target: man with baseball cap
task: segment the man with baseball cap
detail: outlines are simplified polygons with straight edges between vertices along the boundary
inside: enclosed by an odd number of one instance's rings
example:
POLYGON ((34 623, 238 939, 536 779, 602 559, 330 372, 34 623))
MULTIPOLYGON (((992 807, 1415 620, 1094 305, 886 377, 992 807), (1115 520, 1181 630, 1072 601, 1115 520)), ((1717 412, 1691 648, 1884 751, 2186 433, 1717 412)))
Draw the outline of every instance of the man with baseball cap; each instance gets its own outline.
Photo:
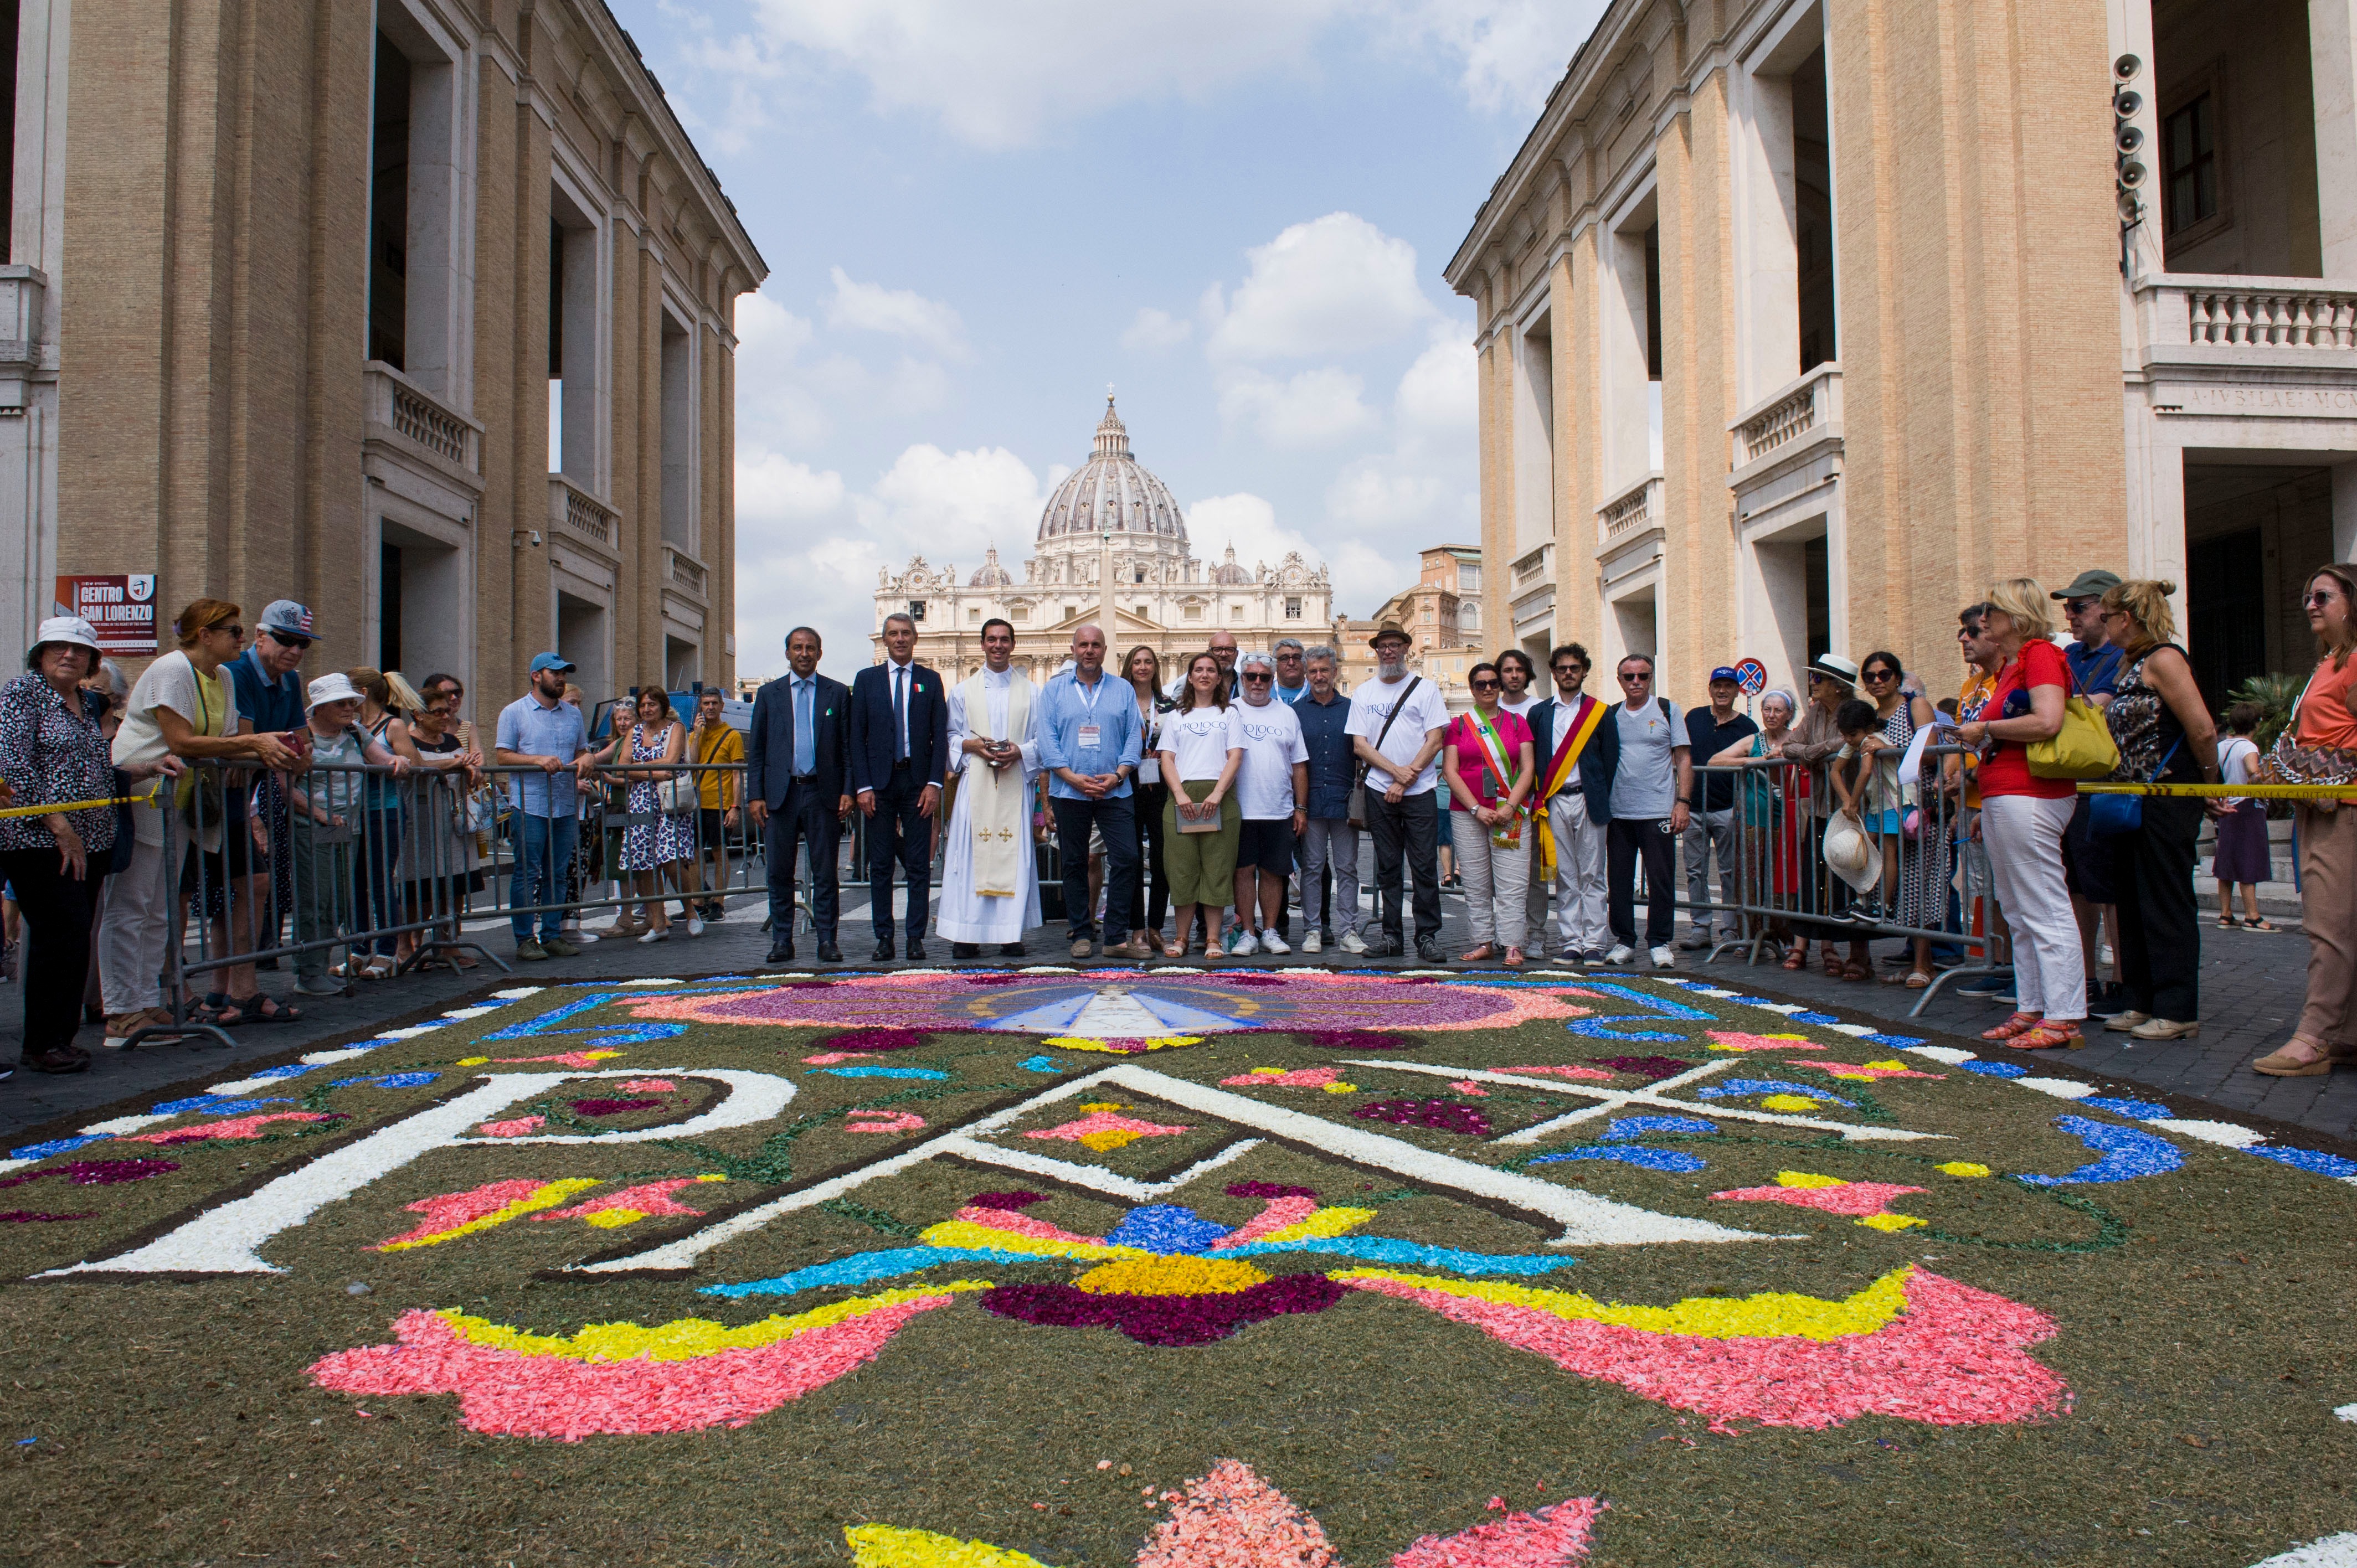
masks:
POLYGON ((1718 942, 1734 940, 1740 923, 1734 908, 1740 901, 1733 776, 1724 772, 1703 773, 1702 766, 1729 746, 1760 732, 1753 719, 1734 708, 1740 687, 1736 669, 1723 665, 1711 671, 1708 681, 1709 703, 1707 709, 1689 709, 1684 716, 1695 771, 1688 794, 1689 817, 1682 843, 1689 899, 1689 934, 1680 945, 1690 951, 1710 948, 1715 927, 1718 942), (1714 914, 1702 908, 1707 898, 1709 861, 1717 854, 1722 908, 1714 914))
MULTIPOLYGON (((293 770, 262 774, 253 790, 231 790, 227 796, 225 846, 231 897, 232 950, 259 951, 277 946, 284 918, 296 907, 286 781, 311 765, 307 746, 293 770), (259 811, 249 810, 249 794, 258 801, 259 811)), ((267 606, 257 621, 253 644, 227 666, 241 714, 254 733, 291 735, 306 728, 306 690, 297 671, 316 635, 312 613, 297 601, 278 598, 267 606)), ((256 1016, 272 1019, 280 1010, 270 998, 259 996, 247 965, 225 971, 222 980, 231 997, 255 996, 256 1016)), ((241 1016, 223 1020, 232 1025, 248 1020, 241 1016)))
POLYGON ((581 710, 564 701, 567 675, 576 666, 550 650, 531 659, 529 692, 501 711, 496 726, 495 760, 504 766, 539 768, 540 773, 515 775, 517 870, 511 886, 511 927, 521 961, 576 956, 580 950, 563 937, 565 873, 574 855, 577 837, 578 782, 591 770, 592 759, 581 710), (533 939, 533 909, 540 906, 540 939, 533 939))
MULTIPOLYGON (((2092 831, 2092 796, 2080 796, 2063 838, 2063 857, 2067 886, 2081 934, 2091 1017, 2107 1018, 2126 1008, 2125 994, 2115 973, 2108 983, 2098 980, 2099 935, 2109 936, 2116 953, 2116 895, 2114 886, 2112 845, 2092 831)), ((2074 639, 2063 648, 2075 692, 2101 710, 2111 704, 2123 665, 2124 651, 2107 641, 2101 606, 2102 596, 2123 581, 2116 573, 2096 567, 2081 572, 2069 585, 2049 596, 2061 604, 2074 639)))

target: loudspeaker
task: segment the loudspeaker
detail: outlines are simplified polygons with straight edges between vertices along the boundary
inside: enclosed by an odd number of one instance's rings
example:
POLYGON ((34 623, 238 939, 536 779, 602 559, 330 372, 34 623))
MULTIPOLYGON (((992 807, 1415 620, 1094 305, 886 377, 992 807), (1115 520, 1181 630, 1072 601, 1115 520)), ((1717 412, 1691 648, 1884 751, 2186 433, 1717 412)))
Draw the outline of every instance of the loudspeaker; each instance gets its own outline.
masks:
POLYGON ((2116 81, 2125 82, 2135 79, 2142 70, 2142 62, 2138 57, 2133 54, 2124 54, 2115 59, 2113 69, 2116 81))

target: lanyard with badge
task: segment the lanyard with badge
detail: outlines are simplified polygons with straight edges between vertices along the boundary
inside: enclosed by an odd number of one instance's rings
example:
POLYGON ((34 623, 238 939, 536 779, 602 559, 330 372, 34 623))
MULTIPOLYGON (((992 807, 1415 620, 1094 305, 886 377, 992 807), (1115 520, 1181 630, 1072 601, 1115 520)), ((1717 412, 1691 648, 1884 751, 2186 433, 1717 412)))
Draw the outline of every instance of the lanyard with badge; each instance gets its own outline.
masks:
POLYGON ((1102 741, 1102 726, 1094 721, 1094 710, 1108 682, 1101 672, 1098 682, 1091 685, 1074 680, 1073 686, 1081 693, 1090 715, 1076 730, 1076 746, 1082 750, 1093 752, 1102 741))

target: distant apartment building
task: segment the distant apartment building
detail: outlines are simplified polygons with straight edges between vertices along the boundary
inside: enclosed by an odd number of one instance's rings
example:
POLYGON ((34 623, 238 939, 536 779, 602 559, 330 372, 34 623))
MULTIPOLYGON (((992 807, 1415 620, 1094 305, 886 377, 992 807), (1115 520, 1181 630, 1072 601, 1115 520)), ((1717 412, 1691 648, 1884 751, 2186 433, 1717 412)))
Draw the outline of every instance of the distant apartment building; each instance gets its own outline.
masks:
POLYGON ((763 279, 766 265, 629 38, 598 0, 533 5, 511 0, 7 0, 0 30, 14 49, 9 251, 0 284, 0 634, 18 639, 51 607, 59 576, 131 576, 169 614, 200 593, 242 602, 250 626, 268 600, 293 597, 313 607, 323 645, 311 665, 450 670, 467 679, 479 714, 517 689, 533 650, 562 650, 593 695, 647 682, 732 682, 734 300, 763 279))
POLYGON ((1452 704, 1460 709, 1470 706, 1464 676, 1471 665, 1495 653, 1482 639, 1483 565, 1481 550, 1469 545, 1443 544, 1420 551, 1417 582, 1389 596, 1367 620, 1336 618, 1332 634, 1341 660, 1338 676, 1346 690, 1375 675, 1375 660, 1368 640, 1387 619, 1399 622, 1412 636, 1408 667, 1440 687, 1452 704))
POLYGON ((2303 667, 2309 643, 2297 596, 2311 565, 2357 554, 2357 0, 2052 0, 2046 5, 1892 5, 1875 0, 1754 0, 1715 7, 1613 0, 1480 210, 1446 274, 1478 306, 1484 594, 1490 623, 1531 649, 1578 636, 1607 661, 1632 650, 1660 658, 1663 690, 1691 696, 1709 667, 1750 653, 1787 685, 1814 652, 1889 650, 1943 674, 1953 669, 1953 611, 1999 576, 2030 573, 2058 585, 2089 564, 2175 580, 2195 664, 2213 699, 2252 672, 2303 667))

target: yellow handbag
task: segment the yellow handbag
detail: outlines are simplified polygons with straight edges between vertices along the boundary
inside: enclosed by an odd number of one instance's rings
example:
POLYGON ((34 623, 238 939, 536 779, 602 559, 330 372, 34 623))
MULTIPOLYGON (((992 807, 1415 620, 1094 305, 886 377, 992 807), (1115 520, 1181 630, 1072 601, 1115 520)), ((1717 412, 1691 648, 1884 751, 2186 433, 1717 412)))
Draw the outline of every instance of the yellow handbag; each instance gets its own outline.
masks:
POLYGON ((2052 738, 2027 743, 2026 760, 2029 774, 2042 779, 2096 779, 2113 773, 2119 765, 2119 754, 2102 712, 2083 697, 2074 694, 2067 696, 2061 727, 2052 738))

